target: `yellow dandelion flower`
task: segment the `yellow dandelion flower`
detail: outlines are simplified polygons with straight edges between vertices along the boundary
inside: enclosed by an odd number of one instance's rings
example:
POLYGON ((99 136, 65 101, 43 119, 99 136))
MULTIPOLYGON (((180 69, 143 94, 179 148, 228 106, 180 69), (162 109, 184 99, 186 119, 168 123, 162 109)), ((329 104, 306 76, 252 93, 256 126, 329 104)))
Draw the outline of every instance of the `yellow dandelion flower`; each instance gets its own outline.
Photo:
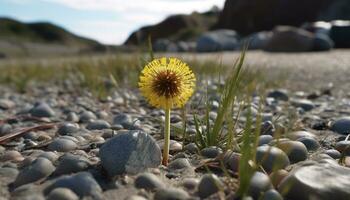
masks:
POLYGON ((164 57, 159 59, 155 59, 151 62, 147 64, 141 73, 139 84, 140 90, 142 93, 150 103, 152 105, 156 107, 165 109, 169 109, 177 107, 182 107, 188 100, 191 96, 194 90, 195 82, 195 77, 193 73, 190 69, 187 64, 176 58, 166 58, 164 57))

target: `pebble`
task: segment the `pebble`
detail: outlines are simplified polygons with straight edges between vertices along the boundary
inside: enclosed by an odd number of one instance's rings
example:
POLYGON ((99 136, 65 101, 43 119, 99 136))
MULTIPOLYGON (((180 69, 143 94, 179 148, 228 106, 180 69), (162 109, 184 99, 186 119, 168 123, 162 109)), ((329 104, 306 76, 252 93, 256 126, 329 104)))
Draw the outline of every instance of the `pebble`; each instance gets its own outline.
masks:
POLYGON ((286 101, 290 100, 289 99, 287 90, 281 89, 277 89, 279 90, 274 90, 269 92, 267 95, 267 97, 271 97, 277 100, 286 101))
POLYGON ((271 189, 267 191, 263 194, 262 199, 263 200, 283 200, 283 198, 279 192, 274 189, 271 189))
POLYGON ((67 153, 60 157, 58 166, 57 167, 54 173, 54 175, 60 176, 59 175, 75 173, 81 171, 83 171, 89 168, 90 165, 87 159, 81 156, 70 154, 72 153, 67 153))
POLYGON ((288 156, 280 149, 276 147, 264 145, 265 146, 259 146, 257 149, 256 155, 256 159, 257 163, 261 164, 265 171, 270 172, 287 167, 290 163, 288 156))
POLYGON ((293 131, 295 132, 291 132, 286 134, 287 138, 288 138, 292 140, 297 140, 304 137, 313 138, 315 138, 315 135, 309 132, 305 131, 293 131))
POLYGON ((313 138, 307 137, 303 137, 296 140, 304 144, 308 151, 315 151, 320 148, 320 145, 318 141, 313 138))
POLYGON ((53 190, 52 190, 47 197, 47 200, 78 200, 79 198, 73 191, 67 188, 57 188, 53 190))
POLYGON ((187 158, 178 158, 174 160, 169 163, 168 168, 168 169, 173 170, 174 170, 191 169, 192 167, 190 163, 187 158))
POLYGON ((198 193, 199 197, 203 199, 208 197, 213 194, 217 193, 223 186, 223 184, 222 182, 216 175, 212 174, 207 174, 203 175, 198 185, 198 193))
POLYGON ((119 174, 128 173, 135 174, 143 171, 149 168, 153 168, 158 167, 161 163, 161 151, 159 147, 153 137, 146 133, 141 131, 129 131, 124 133, 118 134, 104 143, 100 149, 99 154, 103 168, 107 171, 110 176, 121 175, 119 174))
POLYGON ((270 143, 273 139, 274 138, 270 135, 263 135, 259 136, 259 138, 258 145, 261 146, 265 144, 266 144, 270 143))
POLYGON ((51 151, 65 152, 69 152, 69 151, 77 149, 78 146, 77 145, 75 142, 69 139, 63 138, 56 138, 48 145, 48 149, 51 151))
POLYGON ((185 144, 184 150, 188 151, 190 153, 194 154, 198 152, 199 150, 196 144, 194 143, 190 143, 186 145, 185 144))
POLYGON ((102 190, 100 186, 89 172, 77 172, 79 173, 69 176, 70 175, 65 175, 58 178, 53 181, 54 182, 44 189, 44 194, 48 194, 52 191, 57 188, 67 188, 71 190, 81 198, 88 196, 92 197, 94 199, 99 199, 103 198, 101 196, 102 190))
POLYGON ((148 190, 154 190, 159 189, 164 187, 164 183, 159 179, 159 177, 151 173, 146 172, 141 174, 136 177, 134 184, 136 188, 148 190))
POLYGON ((51 162, 51 161, 45 158, 39 157, 41 158, 38 158, 34 161, 27 167, 22 170, 21 170, 13 184, 15 186, 13 187, 18 187, 22 185, 38 181, 39 180, 45 178, 51 174, 55 169, 55 168, 51 162))
POLYGON ((228 169, 233 171, 234 172, 238 172, 239 166, 239 162, 241 155, 238 153, 230 151, 227 151, 224 156, 224 163, 225 165, 228 169))
POLYGON ((307 159, 308 155, 308 152, 306 146, 302 143, 298 141, 284 141, 279 143, 278 143, 277 147, 284 151, 287 155, 291 164, 299 162, 307 159))
POLYGON ((0 109, 7 110, 12 108, 16 105, 15 104, 13 101, 6 99, 0 99, 0 109))
POLYGON ((89 130, 99 130, 108 129, 112 126, 109 123, 103 120, 94 120, 96 121, 89 122, 87 126, 85 127, 89 130))
POLYGON ((303 109, 305 111, 309 111, 315 108, 315 106, 313 102, 309 100, 305 99, 295 99, 291 101, 291 104, 295 106, 295 107, 299 107, 303 109))
POLYGON ((11 133, 12 129, 12 126, 9 124, 4 124, 0 126, 0 136, 3 136, 7 134, 11 133))
POLYGON ((137 195, 133 195, 128 197, 124 200, 147 200, 145 197, 137 195))
POLYGON ((274 172, 272 172, 269 176, 272 183, 275 188, 277 188, 281 182, 282 182, 284 178, 288 176, 289 172, 283 169, 279 169, 281 170, 278 170, 274 172))
POLYGON ((72 122, 79 122, 79 116, 74 112, 69 112, 67 116, 66 120, 72 122))
POLYGON ((199 180, 195 178, 184 178, 181 185, 187 190, 189 191, 193 191, 197 189, 199 182, 199 180))
POLYGON ((350 195, 350 169, 331 162, 315 163, 306 162, 298 167, 294 168, 290 174, 283 181, 280 185, 278 189, 280 193, 284 194, 286 199, 292 199, 305 200, 314 199, 331 200, 335 199, 340 200, 348 200, 350 195))
POLYGON ((30 110, 30 114, 35 117, 45 117, 49 118, 55 116, 55 113, 49 105, 45 103, 40 103, 36 105, 30 110))
POLYGON ((350 134, 350 117, 343 117, 339 118, 332 123, 330 129, 331 130, 340 134, 346 134, 344 135, 350 134))
POLYGON ((223 153, 222 149, 218 147, 214 146, 209 146, 211 147, 206 147, 201 150, 200 153, 203 156, 207 158, 215 158, 219 155, 223 153))
POLYGON ((258 199, 264 192, 272 188, 272 185, 268 176, 263 173, 258 171, 254 173, 250 181, 250 184, 248 190, 248 194, 254 198, 254 199, 258 199))
POLYGON ((43 157, 51 161, 51 162, 55 162, 58 158, 58 155, 56 153, 49 151, 45 152, 44 152, 38 155, 38 157, 43 157))
POLYGON ((324 152, 324 153, 328 155, 334 159, 339 159, 341 156, 341 154, 338 150, 334 149, 329 149, 324 152))
POLYGON ((113 125, 117 125, 115 124, 121 125, 125 128, 127 129, 132 127, 133 125, 133 120, 130 115, 124 114, 120 114, 116 115, 113 119, 113 125))
POLYGON ((348 140, 345 141, 344 139, 344 141, 340 141, 336 143, 335 148, 337 150, 341 153, 347 156, 349 156, 350 154, 350 141, 348 140))
POLYGON ((261 124, 261 128, 260 133, 262 135, 273 135, 275 131, 275 128, 272 122, 270 121, 265 121, 261 124))
POLYGON ((98 118, 96 116, 93 112, 89 111, 85 111, 81 113, 79 118, 79 122, 83 123, 87 123, 98 118))
POLYGON ((187 200, 189 197, 188 193, 185 191, 181 189, 175 188, 164 188, 157 190, 157 191, 154 196, 154 200, 187 200))
MULTIPOLYGON (((172 153, 178 152, 182 150, 182 145, 181 143, 176 141, 177 140, 170 140, 169 147, 169 151, 172 153)), ((164 139, 157 141, 157 143, 161 149, 162 151, 164 147, 164 139)))
POLYGON ((70 135, 70 134, 78 132, 79 130, 80 129, 78 124, 74 123, 71 123, 67 122, 65 123, 59 127, 58 131, 57 132, 58 134, 63 135, 70 135))
POLYGON ((1 156, 0 157, 0 161, 3 162, 9 161, 20 162, 24 160, 24 158, 21 154, 20 152, 13 150, 9 150, 11 151, 7 151, 1 156))

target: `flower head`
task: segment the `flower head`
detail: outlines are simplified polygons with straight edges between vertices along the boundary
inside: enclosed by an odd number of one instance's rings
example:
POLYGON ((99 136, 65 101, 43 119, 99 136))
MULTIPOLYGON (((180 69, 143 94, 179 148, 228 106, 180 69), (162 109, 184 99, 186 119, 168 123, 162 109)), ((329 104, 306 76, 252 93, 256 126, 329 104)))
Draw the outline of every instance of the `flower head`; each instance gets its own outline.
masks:
POLYGON ((191 96, 193 92, 195 84, 195 77, 193 73, 190 69, 187 64, 176 58, 166 58, 164 57, 159 59, 155 59, 146 65, 142 71, 140 77, 139 86, 142 93, 150 103, 153 106, 165 109, 170 109, 174 107, 182 107, 187 101, 191 96))

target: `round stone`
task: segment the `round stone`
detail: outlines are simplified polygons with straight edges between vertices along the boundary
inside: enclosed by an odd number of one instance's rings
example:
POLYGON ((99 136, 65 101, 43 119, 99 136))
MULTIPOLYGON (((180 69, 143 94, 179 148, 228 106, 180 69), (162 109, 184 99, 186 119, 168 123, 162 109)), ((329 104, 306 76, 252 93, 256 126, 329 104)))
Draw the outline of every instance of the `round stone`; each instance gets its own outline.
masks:
POLYGON ((224 156, 224 163, 225 165, 228 169, 233 171, 234 172, 238 172, 239 166, 239 162, 241 155, 238 153, 230 151, 227 151, 224 156))
POLYGON ((146 172, 148 173, 143 173, 137 176, 134 183, 135 187, 141 189, 150 190, 154 190, 159 189, 164 187, 164 182, 163 184, 159 177, 151 173, 146 172))
POLYGON ((221 148, 215 146, 211 146, 209 147, 203 148, 200 152, 202 156, 206 157, 207 158, 215 158, 223 152, 221 148))
POLYGON ((154 200, 185 200, 189 199, 189 196, 187 192, 181 189, 173 188, 165 188, 157 190, 157 191, 154 196, 154 200))
POLYGON ((199 183, 198 188, 198 193, 199 197, 203 199, 208 197, 213 194, 217 193, 223 186, 223 184, 219 178, 216 175, 212 174, 206 174, 204 175, 203 175, 199 183))
POLYGON ((45 103, 39 103, 30 110, 30 114, 35 117, 52 117, 56 114, 55 113, 49 105, 45 103))
POLYGON ((63 138, 56 138, 48 145, 48 149, 52 151, 65 152, 69 152, 69 151, 77 149, 78 146, 77 145, 75 142, 69 139, 63 138))
POLYGON ((67 116, 66 120, 72 122, 79 122, 79 118, 77 114, 74 112, 69 112, 67 116))
POLYGON ((313 102, 309 100, 305 99, 296 99, 294 100, 290 103, 296 107, 299 107, 303 109, 305 111, 309 111, 315 108, 315 106, 313 102))
POLYGON ((341 154, 338 150, 334 149, 329 149, 324 152, 324 153, 328 155, 334 159, 339 159, 341 156, 341 154))
POLYGON ((41 158, 38 158, 34 161, 27 167, 20 171, 20 172, 13 183, 14 187, 18 187, 22 185, 34 182, 47 177, 48 176, 55 170, 55 168, 52 164, 51 161, 45 158, 39 157, 41 158))
POLYGON ((55 162, 58 158, 58 155, 56 153, 49 151, 48 152, 44 152, 38 155, 38 157, 43 157, 51 161, 51 162, 55 162))
POLYGON ((187 190, 190 191, 192 191, 196 189, 199 183, 199 180, 195 178, 184 178, 182 182, 182 186, 187 190))
POLYGON ((4 124, 0 126, 0 136, 3 136, 10 133, 12 130, 12 126, 9 124, 4 124))
POLYGON ((184 150, 188 151, 188 152, 193 154, 198 152, 199 151, 197 145, 194 143, 191 143, 187 144, 184 148, 184 150))
POLYGON ((284 170, 285 169, 281 169, 279 170, 278 170, 274 172, 272 172, 269 176, 271 181, 275 188, 277 188, 281 182, 282 182, 284 178, 288 176, 288 171, 284 170))
POLYGON ((74 155, 70 153, 68 153, 60 157, 58 166, 57 167, 54 173, 54 175, 60 176, 59 175, 75 173, 77 172, 86 170, 90 165, 87 159, 83 157, 78 155, 74 155))
POLYGON ((102 197, 101 192, 102 194, 102 190, 100 186, 89 172, 79 172, 79 173, 69 176, 70 175, 65 175, 58 178, 54 180, 52 184, 45 188, 44 193, 48 194, 52 191, 57 188, 67 188, 71 190, 81 198, 88 196, 92 197, 94 199, 101 199, 102 197))
POLYGON ((343 117, 338 119, 333 122, 330 128, 331 130, 340 134, 350 134, 350 117, 343 117))
POLYGON ((305 131, 295 131, 293 132, 287 133, 286 137, 287 135, 287 139, 288 138, 292 140, 298 140, 300 138, 306 137, 311 138, 315 138, 315 135, 309 132, 305 131))
POLYGON ((261 124, 261 128, 260 133, 262 135, 273 135, 275 131, 275 127, 271 121, 265 121, 261 124))
MULTIPOLYGON (((176 152, 178 152, 182 150, 182 144, 174 140, 170 140, 169 147, 169 151, 173 153, 176 152)), ((164 141, 163 139, 158 141, 157 142, 157 143, 162 150, 163 150, 164 146, 164 141)))
POLYGON ((132 127, 133 125, 133 121, 130 115, 124 114, 120 114, 116 115, 113 119, 113 125, 117 125, 115 124, 121 125, 125 128, 127 129, 132 127))
POLYGON ((262 200, 283 200, 283 198, 279 192, 273 189, 269 189, 271 190, 266 191, 262 197, 262 200))
POLYGON ((95 114, 93 112, 89 111, 85 111, 81 113, 79 119, 79 121, 83 123, 87 123, 91 121, 96 119, 97 118, 95 114))
POLYGON ((67 135, 78 132, 79 130, 79 125, 75 123, 64 123, 64 124, 60 126, 57 132, 59 133, 57 134, 63 135, 67 135))
POLYGON ((276 147, 264 145, 257 148, 256 157, 256 159, 257 163, 262 165, 262 166, 268 173, 276 170, 285 168, 286 167, 290 164, 288 156, 280 149, 276 147))
POLYGON ((340 141, 336 143, 335 149, 342 153, 343 154, 347 156, 350 156, 350 141, 348 140, 344 141, 340 141))
POLYGON ((270 143, 273 139, 274 138, 270 135, 263 135, 259 136, 259 138, 258 145, 261 146, 265 144, 266 144, 270 143))
POLYGON ((252 177, 250 181, 249 189, 248 190, 248 194, 254 198, 254 199, 258 199, 262 193, 263 194, 266 191, 272 188, 272 185, 268 176, 261 172, 255 172, 252 177))
POLYGON ((346 167, 341 166, 334 162, 324 162, 322 163, 306 163, 300 166, 293 169, 290 173, 283 181, 280 185, 278 189, 281 194, 284 194, 285 199, 292 199, 305 200, 314 199, 331 200, 335 199, 340 200, 348 200, 350 195, 350 169, 346 167))
POLYGON ((284 141, 279 143, 278 143, 277 147, 284 151, 287 155, 289 159, 289 161, 293 164, 307 159, 308 153, 307 149, 304 144, 298 141, 284 141))
POLYGON ((89 122, 87 126, 85 127, 89 130, 98 130, 109 129, 111 127, 109 123, 103 120, 98 120, 90 122, 89 122))
POLYGON ((287 90, 281 89, 277 90, 270 91, 267 95, 267 97, 271 97, 277 100, 288 101, 289 99, 287 90))
POLYGON ((65 188, 57 188, 53 190, 52 190, 47 197, 47 200, 78 200, 79 198, 72 190, 65 188))
POLYGON ((128 173, 135 174, 143 171, 149 168, 154 168, 159 166, 161 162, 161 151, 159 147, 153 137, 146 133, 141 131, 127 131, 129 132, 120 133, 115 136, 104 143, 100 149, 99 154, 103 168, 107 171, 110 176, 121 175, 119 174, 128 173))
POLYGON ((9 150, 11 151, 7 151, 1 156, 0 157, 0 161, 3 162, 9 161, 20 162, 24 160, 24 157, 19 152, 14 150, 9 150))
POLYGON ((302 137, 304 138, 300 138, 296 141, 298 141, 304 144, 308 151, 315 151, 320 148, 320 145, 318 141, 313 138, 307 137, 302 137))
POLYGON ((168 168, 171 170, 178 170, 187 169, 191 169, 192 167, 190 163, 187 158, 178 158, 174 160, 169 163, 168 168))

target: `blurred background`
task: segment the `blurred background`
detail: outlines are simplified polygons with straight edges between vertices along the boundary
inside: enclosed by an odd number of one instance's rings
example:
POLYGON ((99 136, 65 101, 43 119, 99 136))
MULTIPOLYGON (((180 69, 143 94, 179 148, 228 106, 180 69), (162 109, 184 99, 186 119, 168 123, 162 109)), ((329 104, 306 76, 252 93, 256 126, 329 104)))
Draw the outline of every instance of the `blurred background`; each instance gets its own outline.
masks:
POLYGON ((119 52, 146 51, 151 42, 154 52, 204 52, 237 51, 248 44, 250 50, 261 50, 271 52, 295 52, 328 51, 335 48, 350 48, 350 0, 344 0, 149 0, 145 1, 135 0, 0 0, 0 58, 39 57, 119 52))

